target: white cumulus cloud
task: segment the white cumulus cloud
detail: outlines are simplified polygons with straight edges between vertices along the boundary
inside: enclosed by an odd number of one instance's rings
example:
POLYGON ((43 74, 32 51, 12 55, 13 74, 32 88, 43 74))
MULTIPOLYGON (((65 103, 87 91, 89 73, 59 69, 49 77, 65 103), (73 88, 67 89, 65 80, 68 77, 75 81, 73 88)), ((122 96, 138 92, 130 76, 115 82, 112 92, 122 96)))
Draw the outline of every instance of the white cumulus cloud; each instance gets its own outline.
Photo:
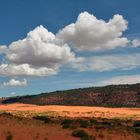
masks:
POLYGON ((91 51, 109 49, 114 49, 118 47, 123 47, 127 46, 136 47, 140 45, 140 39, 135 39, 132 41, 125 37, 123 37, 123 32, 127 29, 128 23, 123 17, 122 15, 114 15, 111 19, 107 21, 100 19, 98 19, 93 15, 87 12, 82 12, 84 13, 80 13, 75 23, 68 25, 59 31, 56 35, 50 32, 44 27, 42 25, 35 28, 34 30, 30 31, 24 39, 18 40, 13 42, 7 46, 5 45, 0 45, 0 54, 3 53, 0 65, 0 75, 9 76, 49 76, 57 74, 62 66, 65 64, 69 65, 81 71, 97 71, 101 72, 104 71, 108 71, 117 69, 126 70, 136 68, 140 66, 140 62, 139 61, 140 57, 140 53, 134 54, 114 55, 110 55, 87 57, 76 57, 75 53, 78 51, 72 52, 71 47, 77 48, 75 49, 85 51, 91 51))
POLYGON ((20 80, 12 79, 7 82, 4 82, 3 85, 6 86, 26 86, 27 84, 27 80, 26 79, 20 80))
POLYGON ((53 68, 41 67, 33 67, 28 64, 15 65, 13 64, 3 64, 1 65, 0 66, 0 75, 9 76, 48 76, 57 74, 58 68, 55 68, 51 69, 53 68))
POLYGON ((84 12, 80 14, 79 15, 76 22, 69 25, 68 25, 58 32, 57 36, 56 34, 58 40, 63 40, 63 42, 67 43, 72 46, 78 49, 78 50, 82 50, 91 51, 105 49, 113 49, 117 47, 125 47, 129 42, 129 41, 126 37, 122 37, 123 31, 125 31, 127 29, 128 23, 121 15, 114 15, 112 19, 111 19, 107 22, 101 19, 97 19, 94 15, 88 13, 88 12, 84 12))
POLYGON ((32 31, 28 33, 26 38, 13 42, 8 46, 5 49, 5 45, 0 47, 1 52, 5 53, 5 58, 7 62, 0 65, 0 75, 9 75, 7 76, 17 75, 46 76, 57 74, 59 70, 59 68, 63 63, 68 62, 75 61, 75 54, 71 51, 70 47, 66 44, 61 45, 57 45, 55 42, 55 35, 42 26, 38 26, 32 31))

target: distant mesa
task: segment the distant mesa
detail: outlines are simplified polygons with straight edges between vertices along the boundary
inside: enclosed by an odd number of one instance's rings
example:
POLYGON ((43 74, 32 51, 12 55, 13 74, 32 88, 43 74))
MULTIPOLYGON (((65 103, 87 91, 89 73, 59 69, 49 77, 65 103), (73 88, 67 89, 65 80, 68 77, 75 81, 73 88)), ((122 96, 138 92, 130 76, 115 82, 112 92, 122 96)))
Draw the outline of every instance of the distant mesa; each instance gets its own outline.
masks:
POLYGON ((140 84, 133 84, 131 85, 111 85, 103 87, 96 87, 84 88, 74 89, 62 91, 58 91, 47 93, 43 93, 36 95, 21 96, 5 98, 1 98, 0 101, 1 104, 16 103, 34 104, 37 105, 58 105, 77 106, 95 106, 114 107, 140 107, 140 84))

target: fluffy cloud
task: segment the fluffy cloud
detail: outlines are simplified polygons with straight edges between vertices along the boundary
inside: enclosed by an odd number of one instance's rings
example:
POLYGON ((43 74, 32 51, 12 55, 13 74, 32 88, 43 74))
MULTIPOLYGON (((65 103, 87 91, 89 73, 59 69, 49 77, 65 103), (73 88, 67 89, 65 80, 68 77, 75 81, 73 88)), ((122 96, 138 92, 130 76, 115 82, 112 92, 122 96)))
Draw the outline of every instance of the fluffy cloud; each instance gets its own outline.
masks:
MULTIPOLYGON (((106 21, 97 19, 94 15, 92 15, 87 12, 82 12, 78 17, 76 22, 71 24, 67 26, 61 30, 55 35, 42 26, 38 26, 32 31, 30 31, 24 39, 13 42, 8 46, 0 46, 0 54, 3 53, 2 57, 5 57, 1 59, 0 68, 0 75, 9 76, 47 76, 54 75, 58 73, 60 68, 63 64, 72 64, 72 68, 73 67, 82 71, 106 71, 118 69, 122 69, 123 70, 128 69, 132 69, 140 66, 139 60, 140 58, 140 54, 130 55, 112 55, 98 56, 87 58, 77 58, 74 52, 72 52, 70 46, 72 46, 80 50, 91 51, 105 49, 112 49, 118 47, 125 47, 130 41, 122 35, 127 28, 128 22, 120 15, 114 15, 113 18, 106 22, 106 21)), ((138 39, 134 39, 131 43, 132 47, 136 47, 140 45, 140 41, 138 39)))
POLYGON ((5 53, 5 58, 7 62, 6 64, 1 64, 0 67, 0 74, 2 75, 6 75, 10 76, 15 75, 22 75, 41 76, 47 76, 56 74, 58 72, 59 68, 63 63, 76 60, 75 59, 75 54, 71 52, 71 50, 67 44, 61 45, 57 45, 55 42, 55 35, 50 32, 45 28, 42 26, 40 26, 31 31, 27 34, 27 37, 21 40, 16 41, 12 43, 7 47, 3 46, 0 47, 1 52, 5 53))
POLYGON ((72 66, 74 68, 78 69, 80 71, 98 71, 98 72, 114 70, 119 69, 124 70, 128 70, 133 69, 139 67, 140 67, 140 53, 135 53, 137 54, 133 54, 129 55, 131 54, 117 55, 108 55, 98 56, 87 58, 85 58, 81 59, 81 61, 77 63, 73 63, 72 66))
POLYGON ((139 47, 140 45, 140 39, 136 39, 132 40, 132 47, 139 47))
POLYGON ((7 82, 4 82, 3 85, 6 86, 26 86, 27 85, 27 81, 28 80, 24 79, 20 81, 21 80, 12 79, 7 82))
POLYGON ((0 75, 9 76, 48 76, 57 74, 58 70, 58 68, 54 68, 40 67, 33 67, 28 64, 15 65, 13 64, 4 64, 0 65, 0 75))
POLYGON ((92 15, 87 12, 82 12, 78 17, 76 22, 71 24, 67 26, 61 30, 59 32, 57 35, 57 39, 63 40, 63 42, 67 43, 70 45, 75 47, 76 49, 81 50, 91 51, 103 49, 112 49, 118 47, 125 47, 129 42, 128 38, 122 37, 123 30, 124 32, 127 28, 128 23, 127 22, 121 15, 114 15, 114 17, 107 22, 106 21, 97 19, 94 15, 92 15))
POLYGON ((105 80, 99 83, 99 85, 110 85, 115 84, 113 85, 120 84, 131 84, 140 83, 140 75, 126 75, 122 76, 119 76, 111 78, 107 80, 105 80))

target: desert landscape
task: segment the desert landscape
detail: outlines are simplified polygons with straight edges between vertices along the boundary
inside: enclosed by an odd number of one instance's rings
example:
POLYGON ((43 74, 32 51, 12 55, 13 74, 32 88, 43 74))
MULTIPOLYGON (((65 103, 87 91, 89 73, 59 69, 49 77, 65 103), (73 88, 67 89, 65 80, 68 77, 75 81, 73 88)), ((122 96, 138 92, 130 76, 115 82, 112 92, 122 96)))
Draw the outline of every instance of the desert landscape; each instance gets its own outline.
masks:
POLYGON ((0 140, 140 140, 140 0, 83 0, 0 0, 0 140))
POLYGON ((113 85, 102 87, 97 87, 74 89, 70 90, 58 91, 47 93, 43 93, 35 95, 18 96, 10 97, 5 97, 0 99, 0 140, 54 140, 118 140, 140 140, 140 100, 139 95, 140 84, 133 84, 131 85, 113 85))
POLYGON ((23 140, 27 139, 34 140, 50 140, 54 139, 59 140, 127 140, 140 140, 140 108, 115 108, 99 107, 77 106, 68 106, 48 105, 42 106, 25 104, 17 103, 12 104, 0 105, 0 136, 1 140, 23 140))

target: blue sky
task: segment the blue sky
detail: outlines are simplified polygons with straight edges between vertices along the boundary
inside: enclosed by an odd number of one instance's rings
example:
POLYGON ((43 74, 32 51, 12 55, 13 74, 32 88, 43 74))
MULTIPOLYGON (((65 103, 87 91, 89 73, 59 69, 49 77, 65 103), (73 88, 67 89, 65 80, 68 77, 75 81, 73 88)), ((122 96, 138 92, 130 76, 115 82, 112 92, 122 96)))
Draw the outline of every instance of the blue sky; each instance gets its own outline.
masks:
MULTIPOLYGON (((110 84, 127 83, 133 83, 140 82, 140 61, 139 63, 140 55, 140 7, 139 9, 140 1, 138 0, 129 0, 125 1, 117 0, 112 0, 108 2, 105 0, 59 0, 59 2, 55 0, 11 0, 13 1, 5 0, 0 0, 0 49, 3 45, 7 47, 8 53, 2 50, 0 57, 1 64, 13 64, 17 66, 21 65, 21 61, 13 59, 12 56, 14 50, 9 50, 11 43, 25 38, 30 31, 34 31, 33 36, 40 33, 42 31, 41 35, 47 35, 46 29, 59 39, 63 40, 67 47, 71 49, 70 53, 64 46, 65 56, 61 61, 57 59, 55 51, 56 51, 55 47, 52 52, 53 56, 47 57, 45 63, 44 56, 41 60, 38 58, 31 58, 32 62, 28 65, 37 70, 44 67, 44 64, 48 66, 44 68, 49 68, 54 71, 50 74, 46 73, 42 76, 34 74, 13 74, 5 73, 6 69, 0 69, 0 96, 8 96, 17 95, 34 94, 49 91, 68 89, 74 88, 94 86, 110 84), (88 34, 87 27, 80 37, 77 34, 81 32, 80 28, 85 28, 80 26, 80 21, 78 25, 81 27, 77 29, 76 33, 72 39, 70 33, 67 32, 66 27, 72 23, 76 24, 77 18, 81 13, 85 13, 81 17, 92 15, 98 20, 103 19, 106 26, 110 18, 112 20, 114 15, 120 15, 124 18, 117 17, 122 27, 117 26, 122 34, 122 36, 117 37, 122 39, 124 37, 127 39, 125 43, 123 42, 119 45, 115 45, 110 49, 106 46, 102 46, 101 42, 95 40, 95 45, 92 36, 84 40, 86 33, 88 34), (129 24, 121 23, 126 20, 129 24), (82 44, 83 40, 86 42, 85 46, 82 44), (96 45, 98 46, 99 50, 95 49, 96 45), (62 65, 64 58, 66 61, 62 65), (127 29, 123 28, 126 24, 127 29), (84 58, 84 60, 79 60, 80 58, 84 58), (38 61, 40 65, 35 63, 38 61), (38 27, 38 30, 34 30, 38 27), (53 64, 51 63, 53 58, 53 64), (72 55, 73 52, 75 56, 72 55), (8 55, 8 58, 5 56, 8 55)), ((110 27, 105 27, 108 31, 114 27, 113 22, 110 27)), ((31 52, 25 51, 25 55, 30 56, 31 52)), ((19 42, 15 45, 18 47, 23 46, 19 42)), ((103 29, 98 26, 99 31, 102 33, 103 29)), ((63 45, 59 42, 56 48, 59 48, 59 44, 63 45)), ((96 29, 96 25, 90 30, 96 29)), ((101 40, 105 38, 102 35, 101 40)), ((111 31, 110 36, 114 33, 111 31)), ((25 48, 30 47, 26 45, 25 48)), ((86 26, 86 21, 84 21, 84 22, 86 26)), ((15 52, 19 54, 19 51, 15 52)), ((17 55, 21 57, 21 54, 17 55)), ((26 62, 25 58, 24 65, 26 62)), ((103 42, 104 44, 108 42, 103 42)), ((10 67, 12 72, 12 68, 10 67)))

